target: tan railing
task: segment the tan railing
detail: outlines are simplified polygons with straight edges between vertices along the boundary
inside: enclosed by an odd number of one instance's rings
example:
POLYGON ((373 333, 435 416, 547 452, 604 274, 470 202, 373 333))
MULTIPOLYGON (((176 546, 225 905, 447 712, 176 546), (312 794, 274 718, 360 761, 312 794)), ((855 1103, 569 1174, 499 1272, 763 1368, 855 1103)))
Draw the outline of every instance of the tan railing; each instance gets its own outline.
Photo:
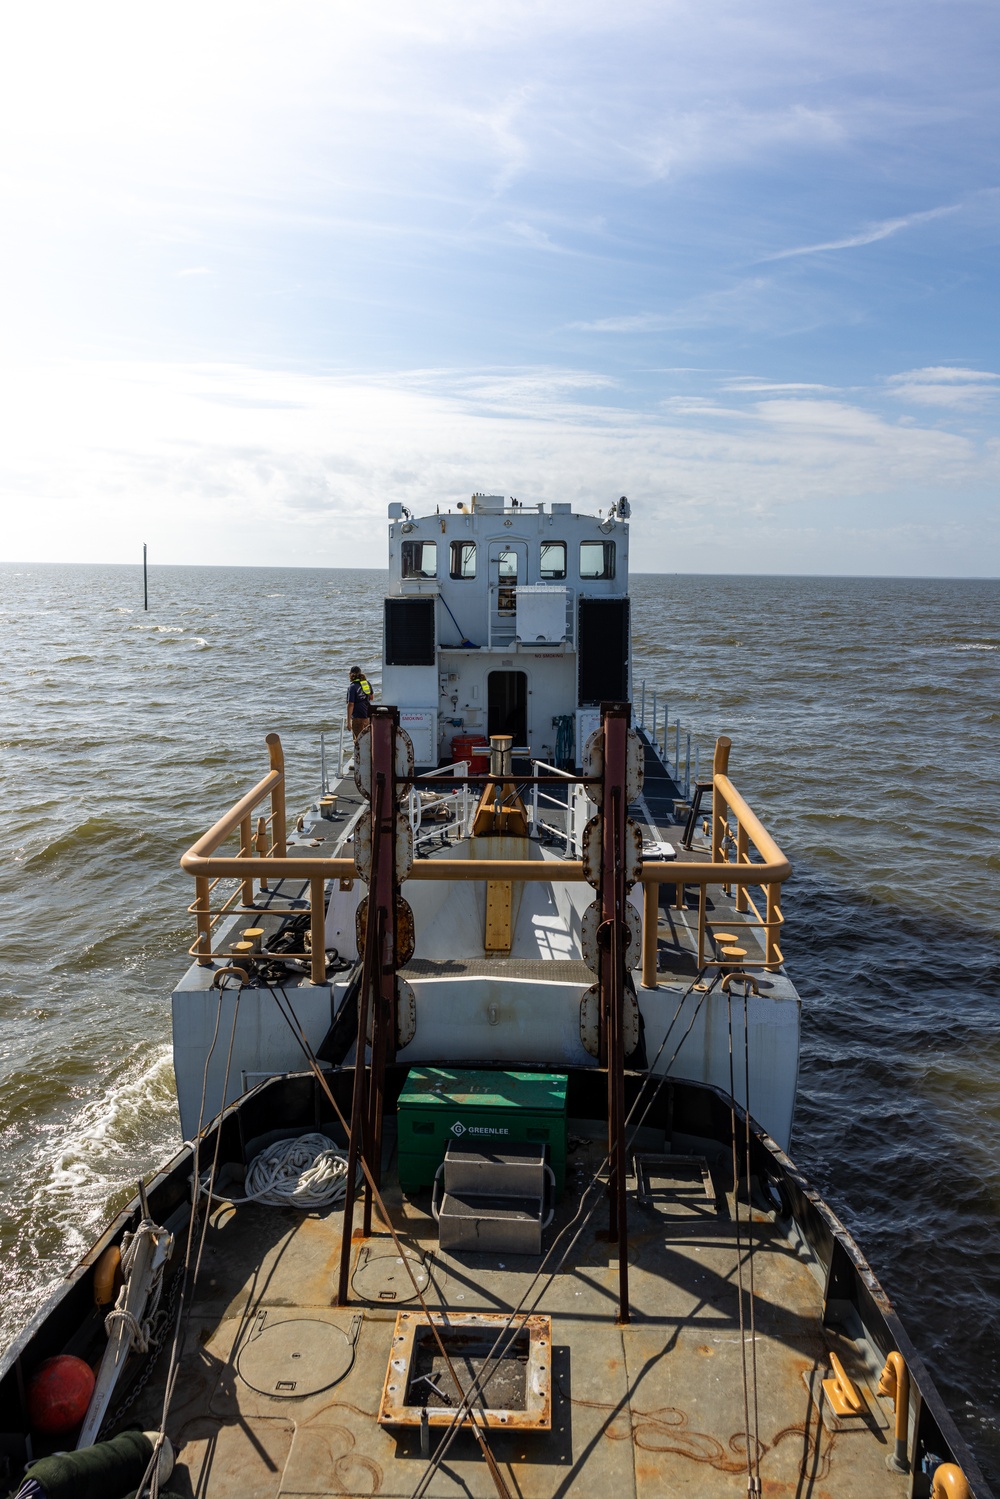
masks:
MULTIPOLYGON (((675 885, 677 908, 684 909, 686 887, 698 886, 698 966, 778 969, 783 960, 777 937, 783 921, 778 898, 781 884, 792 873, 790 864, 728 777, 729 739, 717 740, 713 773, 711 860, 645 863, 641 877, 644 890, 642 982, 655 988, 660 885, 675 885), (736 963, 713 945, 713 930, 723 924, 761 932, 764 956, 756 960, 744 955, 736 963), (737 923, 708 917, 708 889, 736 890, 735 909, 744 919, 737 923), (750 887, 764 890, 764 913, 749 896, 750 887), (752 862, 751 848, 762 862, 752 862)), ((326 982, 324 885, 331 879, 352 880, 359 877, 352 859, 287 855, 284 757, 278 734, 267 735, 270 772, 182 856, 181 867, 195 879, 196 897, 189 910, 196 917, 197 937, 189 952, 203 964, 238 958, 233 946, 212 950, 212 931, 223 915, 259 915, 266 907, 255 904, 254 887, 265 890, 272 879, 309 882, 309 901, 294 912, 309 915, 310 949, 281 956, 309 961, 312 982, 326 982), (211 895, 222 880, 237 880, 237 889, 216 909, 211 895), (218 849, 238 829, 240 838, 239 853, 219 855, 218 849), (254 812, 269 801, 270 815, 260 818, 254 834, 254 812)), ((503 880, 559 882, 583 882, 583 861, 449 859, 417 860, 406 878, 413 880, 503 880)))

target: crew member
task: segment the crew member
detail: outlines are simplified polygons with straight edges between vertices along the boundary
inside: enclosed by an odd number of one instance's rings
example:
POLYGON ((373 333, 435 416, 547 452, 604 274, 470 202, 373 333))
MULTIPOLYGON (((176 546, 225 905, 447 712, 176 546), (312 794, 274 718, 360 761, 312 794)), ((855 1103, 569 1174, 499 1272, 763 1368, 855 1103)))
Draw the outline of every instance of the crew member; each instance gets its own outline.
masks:
POLYGON ((350 683, 347 695, 347 712, 348 722, 356 741, 367 725, 370 715, 370 703, 373 696, 373 689, 362 673, 360 667, 355 666, 350 669, 350 683))

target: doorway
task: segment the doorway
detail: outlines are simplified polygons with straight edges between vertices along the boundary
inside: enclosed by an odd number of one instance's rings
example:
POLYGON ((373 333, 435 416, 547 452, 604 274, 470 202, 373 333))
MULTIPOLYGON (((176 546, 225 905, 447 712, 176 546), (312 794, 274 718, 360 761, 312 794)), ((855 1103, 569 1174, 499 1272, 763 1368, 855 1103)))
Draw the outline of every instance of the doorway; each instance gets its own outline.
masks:
POLYGON ((514 749, 527 745, 527 677, 524 671, 491 671, 488 677, 488 735, 506 734, 512 736, 514 749))
POLYGON ((527 547, 524 541, 491 540, 489 544, 488 563, 490 604, 489 609, 489 646, 512 647, 516 635, 517 588, 527 582, 527 547))

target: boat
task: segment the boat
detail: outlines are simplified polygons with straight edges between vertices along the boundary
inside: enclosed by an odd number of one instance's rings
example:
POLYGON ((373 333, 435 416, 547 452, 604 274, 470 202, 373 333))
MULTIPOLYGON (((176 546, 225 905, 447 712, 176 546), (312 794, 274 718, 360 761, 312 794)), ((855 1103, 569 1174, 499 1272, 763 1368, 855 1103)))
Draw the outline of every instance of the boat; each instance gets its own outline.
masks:
POLYGON ((732 778, 733 742, 721 734, 705 767, 633 677, 628 584, 630 503, 623 496, 597 515, 483 493, 423 515, 390 503, 380 689, 365 722, 324 737, 316 799, 300 813, 288 810, 281 734, 268 734, 263 777, 194 841, 180 863, 193 884, 191 964, 171 996, 180 1140, 3 1355, 0 1376, 0 1479, 27 1494, 83 1493, 103 1461, 102 1493, 289 1499, 302 1495, 632 1496, 757 1494, 988 1497, 988 1486, 863 1252, 791 1158, 801 1005, 782 950, 782 889, 792 865, 732 778))

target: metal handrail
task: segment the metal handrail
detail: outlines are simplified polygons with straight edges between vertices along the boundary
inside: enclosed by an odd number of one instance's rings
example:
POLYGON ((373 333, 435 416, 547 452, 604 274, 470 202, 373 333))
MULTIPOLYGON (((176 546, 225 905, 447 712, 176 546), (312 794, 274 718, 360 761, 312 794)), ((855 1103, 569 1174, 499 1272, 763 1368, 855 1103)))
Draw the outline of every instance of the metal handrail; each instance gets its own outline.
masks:
POLYGON ((640 700, 638 708, 634 707, 633 720, 636 726, 643 729, 657 751, 661 751, 664 765, 686 798, 690 799, 692 788, 699 779, 700 748, 694 745, 694 757, 692 766, 692 735, 690 730, 683 730, 679 717, 673 725, 673 750, 672 757, 669 742, 670 731, 668 702, 664 700, 662 707, 662 723, 660 723, 656 688, 651 689, 651 724, 647 729, 646 682, 644 678, 640 684, 640 700), (683 756, 681 746, 682 732, 685 736, 685 748, 683 756))
MULTIPOLYGON (((470 820, 470 805, 469 788, 463 778, 459 786, 444 790, 439 794, 430 793, 426 801, 421 798, 417 789, 411 785, 408 800, 408 814, 412 832, 415 852, 421 844, 442 837, 454 829, 460 837, 467 833, 470 820), (457 815, 444 823, 437 821, 431 830, 422 832, 424 814, 433 808, 448 803, 453 796, 457 799, 457 815)), ((453 777, 457 775, 464 778, 468 771, 470 762, 465 759, 426 772, 423 779, 453 777)))
MULTIPOLYGON (((563 839, 568 851, 578 852, 573 845, 572 829, 569 825, 570 817, 570 801, 563 802, 557 797, 546 791, 542 791, 537 782, 532 787, 531 822, 534 829, 544 829, 547 833, 563 839), (558 808, 566 814, 566 825, 563 829, 542 819, 540 804, 544 801, 549 805, 558 808)), ((560 768, 538 760, 532 760, 532 769, 535 776, 545 772, 564 775, 569 780, 569 774, 561 771, 560 768)))
MULTIPOLYGON (((204 965, 214 961, 210 936, 217 917, 210 906, 213 880, 234 879, 243 882, 243 911, 255 911, 252 886, 274 878, 309 881, 312 982, 325 983, 325 885, 329 879, 352 880, 360 877, 352 858, 291 856, 287 853, 284 757, 278 734, 266 736, 271 767, 267 775, 189 848, 180 860, 181 868, 196 881, 197 958, 204 965), (255 808, 268 796, 271 802, 272 851, 267 854, 256 854, 250 821, 255 808), (223 840, 239 827, 241 842, 240 854, 219 856, 216 852, 223 840)), ((643 864, 640 877, 644 892, 643 984, 656 987, 656 934, 660 885, 677 885, 681 905, 686 885, 699 886, 699 966, 712 966, 714 960, 704 956, 707 934, 706 895, 709 886, 737 887, 736 911, 752 910, 766 939, 763 967, 774 970, 784 961, 776 937, 783 920, 778 901, 780 886, 791 874, 791 864, 728 777, 729 739, 718 739, 713 770, 713 811, 712 856, 709 860, 643 864), (766 889, 766 915, 761 917, 745 893, 750 885, 766 889), (736 861, 726 858, 728 818, 737 818, 736 861), (751 844, 763 862, 751 863, 751 844)), ((578 883, 585 880, 582 860, 438 859, 416 861, 406 878, 414 880, 480 881, 497 879, 530 882, 578 883)))

